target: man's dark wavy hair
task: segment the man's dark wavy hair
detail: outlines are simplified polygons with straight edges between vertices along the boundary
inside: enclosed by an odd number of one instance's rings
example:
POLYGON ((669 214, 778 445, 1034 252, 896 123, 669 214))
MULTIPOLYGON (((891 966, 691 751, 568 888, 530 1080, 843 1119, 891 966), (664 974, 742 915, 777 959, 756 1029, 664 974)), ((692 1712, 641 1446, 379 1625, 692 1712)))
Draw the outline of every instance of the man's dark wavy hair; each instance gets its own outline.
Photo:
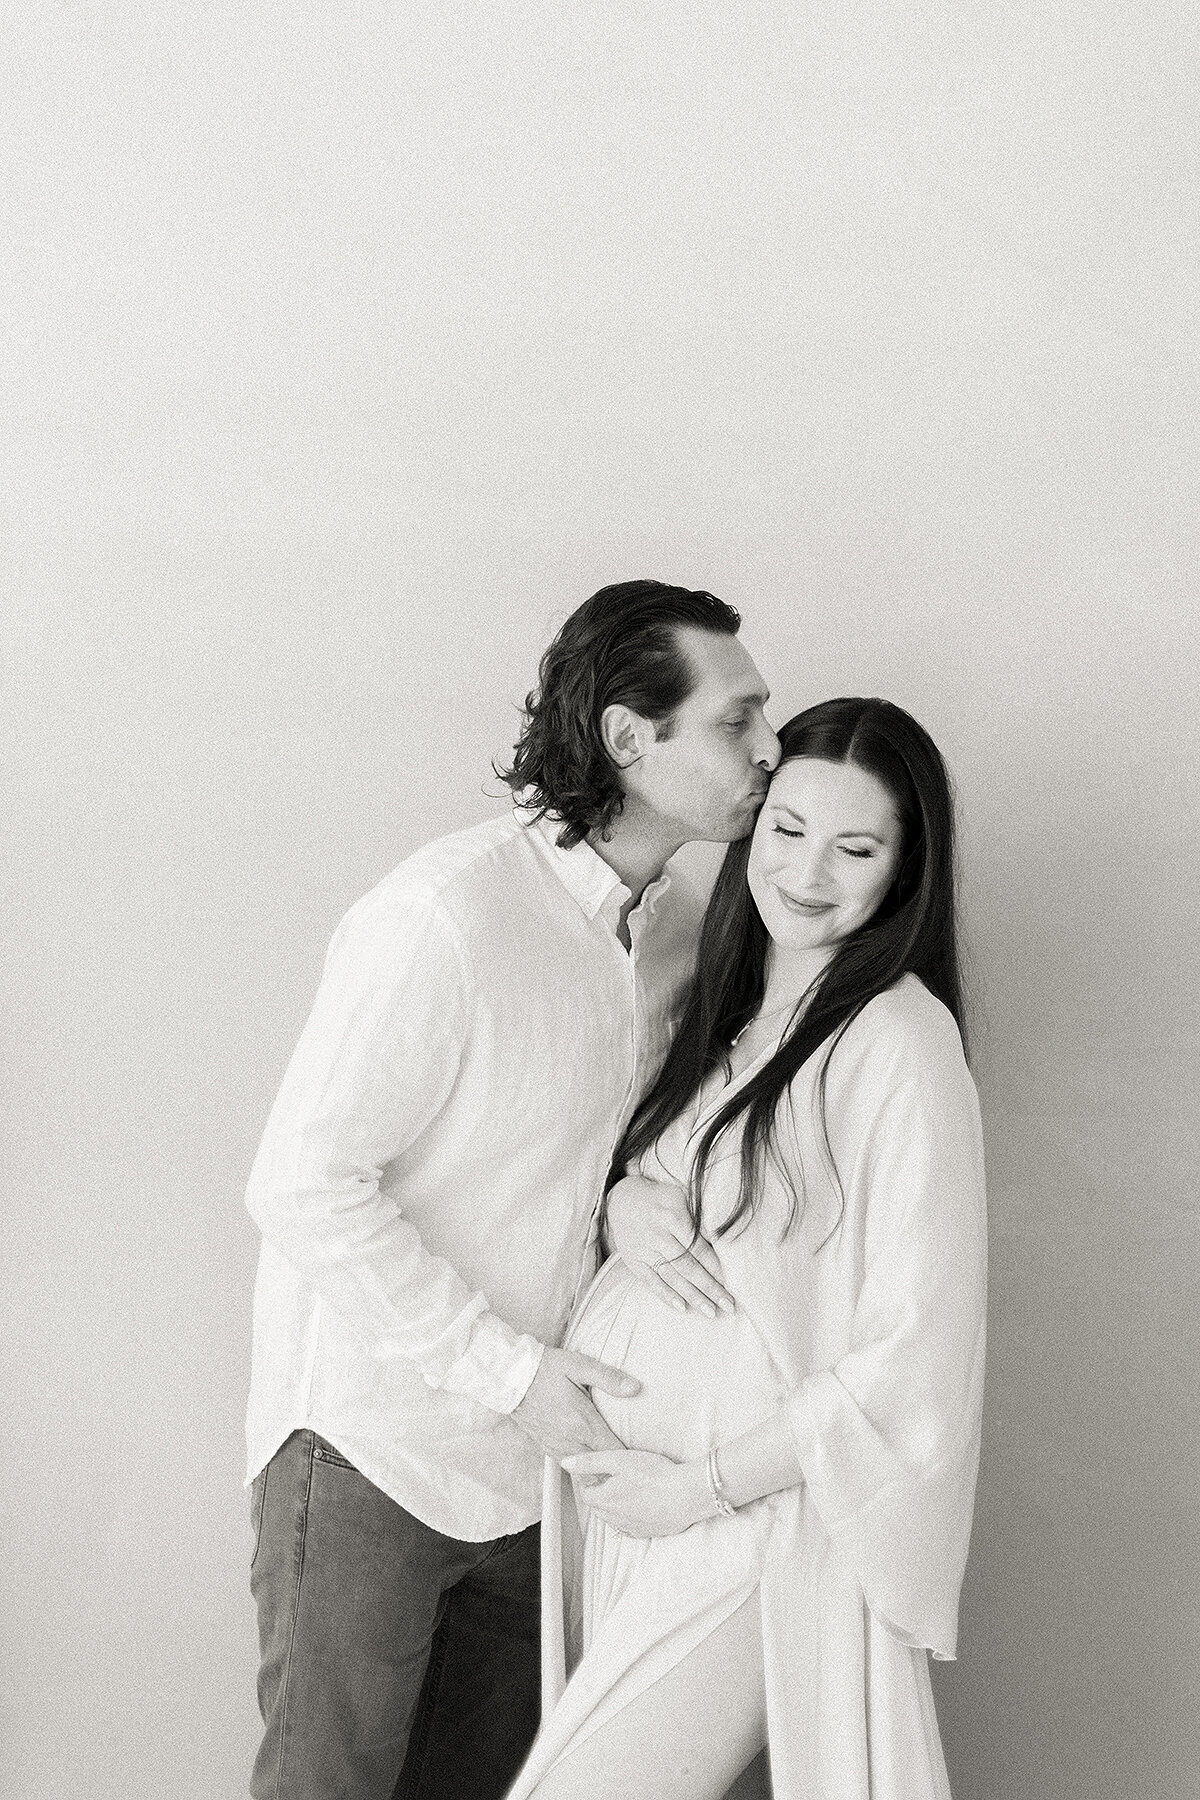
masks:
POLYGON ((739 612, 710 593, 645 579, 609 585, 595 593, 569 617, 541 659, 538 688, 526 697, 524 722, 510 767, 495 770, 538 816, 550 815, 562 821, 558 844, 568 849, 595 832, 604 838, 623 807, 623 793, 617 770, 605 750, 600 721, 607 706, 620 703, 655 723, 660 736, 670 735, 674 713, 695 688, 695 672, 675 633, 683 626, 735 636, 741 623, 739 612))

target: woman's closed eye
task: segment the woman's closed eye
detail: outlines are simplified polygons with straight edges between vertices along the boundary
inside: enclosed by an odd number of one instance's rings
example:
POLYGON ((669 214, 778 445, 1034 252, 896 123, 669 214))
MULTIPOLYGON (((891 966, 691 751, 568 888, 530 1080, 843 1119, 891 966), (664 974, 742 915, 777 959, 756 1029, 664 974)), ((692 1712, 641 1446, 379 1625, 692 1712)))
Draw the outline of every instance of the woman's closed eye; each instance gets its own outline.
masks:
MULTIPOLYGON (((856 859, 866 859, 872 857, 876 852, 870 847, 858 848, 847 845, 842 845, 838 847, 847 855, 856 859)), ((805 833, 802 829, 785 827, 777 822, 773 827, 774 832, 790 839, 799 839, 804 837, 805 833)))

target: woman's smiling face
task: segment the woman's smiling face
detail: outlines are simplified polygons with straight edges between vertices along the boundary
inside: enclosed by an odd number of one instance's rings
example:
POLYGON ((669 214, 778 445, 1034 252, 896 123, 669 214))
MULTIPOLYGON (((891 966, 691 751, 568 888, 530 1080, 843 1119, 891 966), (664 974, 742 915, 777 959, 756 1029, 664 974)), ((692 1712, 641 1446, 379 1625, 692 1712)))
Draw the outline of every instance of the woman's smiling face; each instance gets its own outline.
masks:
POLYGON ((812 957, 819 967, 829 961, 838 945, 873 916, 893 883, 901 857, 903 830, 890 793, 875 776, 851 763, 801 757, 785 761, 775 773, 754 830, 746 874, 752 897, 778 951, 812 957))

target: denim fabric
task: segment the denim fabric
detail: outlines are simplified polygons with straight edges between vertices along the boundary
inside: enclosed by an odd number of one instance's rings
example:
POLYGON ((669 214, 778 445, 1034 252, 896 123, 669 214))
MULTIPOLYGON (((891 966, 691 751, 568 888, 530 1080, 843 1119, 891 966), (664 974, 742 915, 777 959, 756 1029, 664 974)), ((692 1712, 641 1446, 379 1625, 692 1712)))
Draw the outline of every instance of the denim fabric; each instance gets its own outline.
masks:
POLYGON ((250 1585, 258 1608, 261 1660, 257 1694, 265 1728, 249 1791, 257 1800, 500 1800, 520 1768, 537 1729, 539 1672, 538 1526, 488 1543, 464 1542, 436 1533, 383 1494, 325 1441, 306 1430, 293 1433, 252 1485, 255 1539, 250 1585))

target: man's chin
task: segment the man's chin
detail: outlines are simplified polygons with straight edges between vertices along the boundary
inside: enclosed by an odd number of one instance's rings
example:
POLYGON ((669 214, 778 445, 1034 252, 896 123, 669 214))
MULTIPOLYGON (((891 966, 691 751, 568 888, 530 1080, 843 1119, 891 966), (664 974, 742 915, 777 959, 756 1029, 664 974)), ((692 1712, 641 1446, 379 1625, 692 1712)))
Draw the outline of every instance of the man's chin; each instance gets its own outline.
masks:
POLYGON ((752 832, 766 797, 765 789, 763 793, 752 795, 740 804, 732 821, 728 841, 737 841, 752 832))
POLYGON ((740 841, 749 836, 753 831, 762 802, 758 795, 740 803, 721 818, 693 822, 692 833, 688 841, 727 844, 740 841))
POLYGON ((709 835, 709 841, 727 844, 741 841, 751 835, 754 829, 758 809, 757 803, 752 811, 742 811, 727 821, 722 828, 713 830, 709 835))

